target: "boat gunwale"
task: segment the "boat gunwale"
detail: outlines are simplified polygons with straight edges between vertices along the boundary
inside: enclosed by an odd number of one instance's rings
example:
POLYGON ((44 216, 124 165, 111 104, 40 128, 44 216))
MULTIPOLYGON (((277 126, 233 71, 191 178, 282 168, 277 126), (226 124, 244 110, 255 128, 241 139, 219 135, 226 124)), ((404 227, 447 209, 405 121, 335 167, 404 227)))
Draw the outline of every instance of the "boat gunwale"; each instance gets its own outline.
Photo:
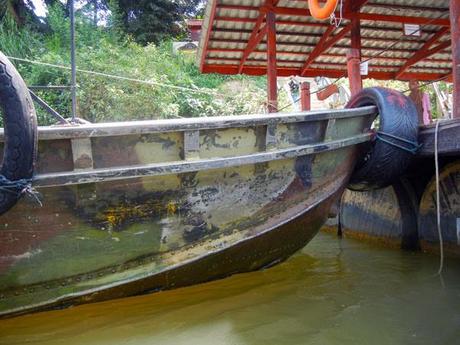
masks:
MULTIPOLYGON (((363 107, 350 109, 335 109, 304 112, 245 115, 171 119, 102 123, 65 126, 60 125, 50 126, 42 126, 38 127, 38 136, 39 140, 49 140, 72 139, 116 136, 131 135, 138 135, 171 132, 180 132, 202 130, 236 128, 258 126, 319 121, 333 119, 342 119, 366 116, 377 114, 379 110, 374 106, 363 107)), ((0 141, 4 141, 4 129, 0 127, 0 141)))
POLYGON ((162 176, 172 174, 177 174, 246 165, 263 163, 278 160, 295 158, 301 156, 306 156, 340 149, 368 142, 374 138, 373 132, 366 132, 348 138, 322 142, 283 149, 264 151, 252 154, 232 157, 222 157, 207 159, 200 159, 138 165, 85 170, 43 174, 36 175, 33 179, 33 185, 36 187, 49 187, 64 186, 111 181, 153 176, 162 176))

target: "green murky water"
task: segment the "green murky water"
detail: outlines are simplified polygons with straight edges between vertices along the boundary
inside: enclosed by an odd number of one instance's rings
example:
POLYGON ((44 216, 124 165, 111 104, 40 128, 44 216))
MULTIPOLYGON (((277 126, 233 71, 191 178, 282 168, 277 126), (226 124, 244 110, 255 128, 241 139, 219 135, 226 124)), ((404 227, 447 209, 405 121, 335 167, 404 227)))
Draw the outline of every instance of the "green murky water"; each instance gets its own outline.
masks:
POLYGON ((83 344, 87 345, 202 344, 262 345, 277 344, 354 344, 460 344, 460 262, 446 262, 443 287, 439 278, 434 276, 438 263, 435 257, 383 249, 350 240, 339 240, 333 235, 321 234, 306 248, 287 262, 269 270, 236 276, 220 281, 173 291, 98 304, 0 321, 0 344, 83 344))

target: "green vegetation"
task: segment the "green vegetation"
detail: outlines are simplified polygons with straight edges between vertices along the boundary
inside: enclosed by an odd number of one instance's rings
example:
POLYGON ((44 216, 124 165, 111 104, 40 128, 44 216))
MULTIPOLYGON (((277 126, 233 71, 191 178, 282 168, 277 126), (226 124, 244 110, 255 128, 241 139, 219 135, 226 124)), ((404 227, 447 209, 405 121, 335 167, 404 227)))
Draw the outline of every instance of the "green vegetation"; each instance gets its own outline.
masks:
MULTIPOLYGON (((157 44, 140 45, 117 24, 116 16, 111 16, 106 26, 95 26, 92 18, 83 11, 77 11, 77 65, 80 70, 96 71, 102 73, 146 81, 150 84, 93 75, 80 71, 77 76, 78 84, 78 117, 94 122, 223 115, 260 112, 264 110, 266 97, 265 78, 251 78, 243 76, 229 76, 200 74, 196 62, 195 54, 185 53, 173 54, 171 40, 167 39, 157 44), (182 89, 165 86, 166 85, 178 86, 182 89)), ((28 24, 20 26, 12 19, 3 18, 0 24, 0 50, 9 56, 66 66, 70 66, 69 21, 65 13, 65 7, 58 3, 48 8, 47 24, 49 28, 46 33, 37 32, 28 24)), ((70 70, 27 63, 14 60, 15 64, 28 85, 70 85, 70 70)), ((71 108, 70 93, 66 91, 48 91, 37 93, 62 115, 69 117, 71 108)), ((54 119, 36 106, 39 116, 39 123, 43 125, 55 123, 54 119)))

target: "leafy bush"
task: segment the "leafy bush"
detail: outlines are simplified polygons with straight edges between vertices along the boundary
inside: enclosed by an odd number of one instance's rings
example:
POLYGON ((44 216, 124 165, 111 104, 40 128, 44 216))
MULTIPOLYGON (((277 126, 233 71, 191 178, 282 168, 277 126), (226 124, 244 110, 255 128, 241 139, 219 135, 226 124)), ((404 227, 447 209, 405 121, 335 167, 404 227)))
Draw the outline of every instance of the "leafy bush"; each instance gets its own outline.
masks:
MULTIPOLYGON (((263 112, 266 96, 264 77, 253 78, 242 76, 205 75, 200 73, 196 65, 195 56, 186 53, 172 54, 172 43, 168 41, 155 45, 142 46, 134 42, 130 37, 124 36, 113 26, 95 27, 90 19, 80 14, 76 17, 77 59, 78 102, 77 107, 79 116, 92 122, 123 121, 131 120, 188 117, 223 115, 263 112), (145 81, 144 83, 91 74, 84 71, 95 71, 100 73, 145 81)), ((10 55, 58 65, 70 66, 69 20, 65 17, 61 5, 49 8, 48 22, 50 27, 50 33, 40 35, 34 34, 27 28, 18 29, 13 23, 5 22, 0 24, 0 49, 10 55)), ((70 85, 70 69, 15 62, 28 85, 70 85)), ((71 112, 70 92, 66 91, 40 91, 38 95, 65 117, 69 117, 71 112)), ((55 124, 55 120, 42 110, 38 109, 40 124, 55 124)))

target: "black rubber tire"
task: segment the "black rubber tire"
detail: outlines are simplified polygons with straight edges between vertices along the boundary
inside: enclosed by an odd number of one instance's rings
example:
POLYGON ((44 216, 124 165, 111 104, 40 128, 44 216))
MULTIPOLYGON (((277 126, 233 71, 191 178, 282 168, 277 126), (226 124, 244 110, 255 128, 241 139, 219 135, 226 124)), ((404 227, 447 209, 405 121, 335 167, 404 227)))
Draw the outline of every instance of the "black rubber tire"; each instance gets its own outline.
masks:
MULTIPOLYGON (((15 68, 4 54, 0 52, 0 107, 2 111, 4 127, 4 147, 3 162, 0 169, 0 173, 10 181, 15 181, 23 179, 32 179, 37 153, 37 121, 35 109, 29 92, 22 78, 15 68)), ((0 214, 4 213, 14 206, 20 197, 19 193, 0 191, 0 214)))
MULTIPOLYGON (((393 135, 415 143, 417 143, 418 137, 418 115, 416 107, 411 99, 398 91, 380 87, 365 89, 351 99, 346 108, 353 108, 373 105, 378 108, 378 114, 380 122, 379 131, 393 135)), ((396 147, 380 140, 374 140, 365 150, 361 160, 357 164, 348 188, 357 191, 364 191, 382 188, 389 186, 399 177, 405 172, 413 160, 414 154, 396 147)), ((391 139, 390 141, 400 144, 391 139)))

